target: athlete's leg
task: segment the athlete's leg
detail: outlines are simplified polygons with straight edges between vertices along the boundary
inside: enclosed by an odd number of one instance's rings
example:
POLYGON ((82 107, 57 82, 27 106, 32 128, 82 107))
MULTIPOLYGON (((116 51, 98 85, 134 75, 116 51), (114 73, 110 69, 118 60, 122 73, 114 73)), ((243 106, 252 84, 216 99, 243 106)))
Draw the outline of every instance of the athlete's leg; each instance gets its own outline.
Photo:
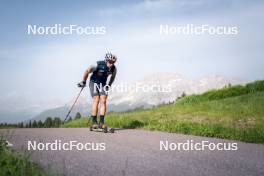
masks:
POLYGON ((103 124, 104 124, 104 118, 106 111, 106 102, 107 96, 105 95, 101 95, 100 98, 100 123, 103 124))
POLYGON ((99 96, 93 96, 92 99, 92 114, 91 112, 92 117, 92 121, 93 123, 97 123, 97 118, 98 108, 99 100, 99 96))
POLYGON ((100 96, 93 96, 92 101, 92 114, 91 112, 92 116, 97 116, 98 111, 99 97, 100 96))
POLYGON ((97 89, 96 88, 95 83, 94 83, 90 81, 89 83, 90 93, 92 97, 92 107, 91 114, 92 122, 93 124, 97 124, 97 115, 98 111, 99 97, 99 93, 97 89))

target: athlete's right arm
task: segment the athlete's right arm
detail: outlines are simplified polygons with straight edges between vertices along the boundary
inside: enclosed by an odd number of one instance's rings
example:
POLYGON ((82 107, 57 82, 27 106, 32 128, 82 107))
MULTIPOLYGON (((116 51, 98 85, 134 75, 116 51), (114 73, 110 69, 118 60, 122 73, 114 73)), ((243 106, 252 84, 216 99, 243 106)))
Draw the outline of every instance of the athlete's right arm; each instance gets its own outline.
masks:
POLYGON ((87 82, 86 81, 88 78, 89 74, 96 70, 96 65, 91 65, 91 66, 87 68, 89 69, 86 69, 83 75, 83 82, 87 82))

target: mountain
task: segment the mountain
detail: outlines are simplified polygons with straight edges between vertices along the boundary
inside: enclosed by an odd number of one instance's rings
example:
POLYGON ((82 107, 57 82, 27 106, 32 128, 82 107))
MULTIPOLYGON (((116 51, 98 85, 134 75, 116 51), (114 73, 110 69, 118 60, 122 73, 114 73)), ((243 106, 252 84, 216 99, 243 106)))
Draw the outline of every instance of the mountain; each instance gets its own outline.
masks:
MULTIPOLYGON (((214 75, 206 76, 196 80, 194 79, 190 79, 183 75, 174 73, 155 73, 147 76, 141 80, 131 84, 127 84, 125 83, 112 86, 112 90, 108 98, 107 105, 107 111, 127 111, 132 110, 139 107, 148 108, 164 103, 175 101, 177 97, 181 96, 184 91, 186 94, 201 93, 211 89, 221 88, 229 84, 234 85, 240 84, 244 84, 247 82, 239 79, 229 78, 224 76, 218 75, 214 75)), ((35 120, 44 120, 47 116, 56 117, 61 117, 63 120, 75 99, 73 99, 63 106, 56 108, 46 110, 41 113, 33 118, 35 120)), ((78 112, 85 116, 89 115, 90 110, 91 106, 91 100, 90 95, 86 94, 82 94, 71 114, 73 116, 78 112)))
POLYGON ((34 115, 38 115, 34 113, 33 113, 29 110, 13 111, 8 111, 4 110, 6 111, 1 111, 0 114, 0 123, 15 123, 26 120, 27 119, 34 117, 34 115))
POLYGON ((0 97, 0 123, 15 123, 27 120, 34 117, 42 112, 46 109, 50 109, 52 107, 58 107, 62 103, 56 100, 46 101, 39 101, 37 102, 29 99, 30 96, 24 96, 14 93, 12 94, 8 94, 0 97))
MULTIPOLYGON (((67 113, 72 105, 74 101, 74 99, 68 103, 60 107, 58 107, 46 110, 42 112, 33 118, 31 119, 34 120, 40 120, 44 121, 47 117, 59 117, 64 120, 65 117, 67 113)), ((77 112, 81 112, 82 115, 88 115, 89 113, 89 109, 91 105, 92 104, 88 101, 84 101, 88 99, 84 96, 83 97, 79 97, 79 99, 72 111, 70 115, 70 116, 74 117, 74 116, 77 112)))
POLYGON ((139 85, 139 87, 150 87, 154 85, 155 89, 161 91, 144 92, 143 88, 136 92, 132 90, 125 92, 121 93, 113 90, 112 94, 110 94, 109 99, 109 103, 117 105, 126 102, 132 107, 135 107, 140 104, 157 105, 162 103, 166 103, 174 101, 178 97, 184 92, 187 94, 200 93, 204 92, 210 89, 221 88, 229 84, 235 85, 238 84, 245 84, 246 82, 238 79, 228 78, 223 76, 217 75, 207 76, 197 80, 190 79, 185 76, 179 74, 171 73, 161 73, 157 74, 154 74, 147 76, 143 79, 133 84, 134 86, 139 85))

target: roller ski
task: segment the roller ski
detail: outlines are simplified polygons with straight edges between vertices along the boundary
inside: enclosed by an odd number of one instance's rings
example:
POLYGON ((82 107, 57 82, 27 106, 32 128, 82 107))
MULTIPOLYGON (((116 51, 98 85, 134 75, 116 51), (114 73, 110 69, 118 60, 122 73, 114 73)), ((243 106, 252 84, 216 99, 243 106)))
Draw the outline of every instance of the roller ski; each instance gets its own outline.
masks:
POLYGON ((90 126, 90 131, 100 132, 109 133, 107 132, 111 133, 114 133, 114 128, 109 128, 104 124, 100 124, 94 123, 94 124, 90 126))

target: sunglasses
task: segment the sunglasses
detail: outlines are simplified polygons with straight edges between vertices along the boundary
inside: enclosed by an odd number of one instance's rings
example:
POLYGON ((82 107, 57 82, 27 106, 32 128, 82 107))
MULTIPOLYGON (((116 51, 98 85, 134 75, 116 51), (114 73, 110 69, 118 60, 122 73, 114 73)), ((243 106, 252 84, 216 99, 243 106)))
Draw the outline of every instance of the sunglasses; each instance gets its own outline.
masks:
POLYGON ((107 63, 114 64, 114 62, 109 60, 110 61, 106 61, 109 62, 107 63))

